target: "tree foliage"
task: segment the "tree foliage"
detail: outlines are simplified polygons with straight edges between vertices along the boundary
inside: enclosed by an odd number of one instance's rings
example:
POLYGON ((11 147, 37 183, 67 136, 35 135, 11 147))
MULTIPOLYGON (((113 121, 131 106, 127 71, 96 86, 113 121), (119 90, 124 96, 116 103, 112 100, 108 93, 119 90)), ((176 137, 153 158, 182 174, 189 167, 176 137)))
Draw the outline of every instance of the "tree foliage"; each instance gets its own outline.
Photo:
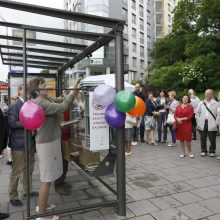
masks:
POLYGON ((155 58, 155 62, 149 70, 150 72, 150 77, 146 79, 148 84, 157 86, 159 88, 183 90, 190 87, 200 91, 209 87, 215 89, 220 87, 220 0, 181 0, 178 4, 173 13, 174 13, 172 32, 164 38, 157 42, 155 44, 151 54, 155 58))

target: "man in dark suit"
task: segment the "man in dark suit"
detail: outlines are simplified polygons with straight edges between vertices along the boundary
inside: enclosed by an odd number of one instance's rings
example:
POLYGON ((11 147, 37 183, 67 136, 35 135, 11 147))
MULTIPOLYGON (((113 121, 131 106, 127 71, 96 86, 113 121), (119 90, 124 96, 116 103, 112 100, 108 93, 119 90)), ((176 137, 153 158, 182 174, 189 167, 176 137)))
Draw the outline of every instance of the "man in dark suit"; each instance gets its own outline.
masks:
MULTIPOLYGON (((24 191, 23 195, 26 196, 27 194, 27 176, 25 165, 25 148, 24 150, 25 145, 24 128, 22 124, 20 123, 19 118, 19 113, 24 102, 25 94, 22 84, 18 89, 18 98, 12 105, 9 109, 8 114, 8 123, 10 131, 9 142, 9 147, 11 148, 12 160, 13 161, 11 174, 10 178, 9 195, 10 199, 10 203, 14 206, 20 207, 24 205, 18 197, 18 191, 17 191, 19 179, 23 176, 23 191, 24 191)), ((30 152, 30 156, 29 165, 30 171, 29 175, 30 179, 30 188, 29 190, 30 196, 38 196, 38 193, 32 191, 32 175, 34 168, 34 161, 35 161, 34 157, 35 149, 33 145, 31 145, 30 152)), ((31 136, 29 139, 31 140, 31 136)))
POLYGON ((1 107, 0 109, 0 159, 3 158, 3 154, 2 153, 5 148, 6 148, 7 144, 5 139, 8 137, 6 137, 7 133, 7 129, 3 113, 2 112, 1 107))

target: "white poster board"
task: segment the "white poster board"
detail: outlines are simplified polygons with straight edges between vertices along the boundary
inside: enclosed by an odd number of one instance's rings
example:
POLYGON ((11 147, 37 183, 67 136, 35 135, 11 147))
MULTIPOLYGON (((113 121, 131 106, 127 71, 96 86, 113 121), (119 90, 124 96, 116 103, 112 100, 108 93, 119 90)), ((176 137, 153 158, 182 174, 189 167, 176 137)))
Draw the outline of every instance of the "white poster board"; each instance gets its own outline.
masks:
POLYGON ((105 120, 104 115, 105 117, 105 112, 106 108, 101 108, 93 103, 93 92, 90 92, 89 95, 89 106, 90 126, 90 150, 93 151, 104 150, 109 149, 109 127, 105 120))

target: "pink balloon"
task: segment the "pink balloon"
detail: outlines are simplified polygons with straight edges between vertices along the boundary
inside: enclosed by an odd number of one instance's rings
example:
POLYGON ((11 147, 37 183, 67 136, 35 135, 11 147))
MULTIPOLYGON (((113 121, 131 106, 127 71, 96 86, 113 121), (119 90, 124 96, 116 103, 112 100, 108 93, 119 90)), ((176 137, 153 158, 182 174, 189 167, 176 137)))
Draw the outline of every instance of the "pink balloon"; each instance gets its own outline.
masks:
POLYGON ((32 101, 28 100, 30 101, 25 102, 22 107, 19 114, 19 118, 21 123, 24 127, 25 128, 29 130, 35 130, 41 127, 45 119, 45 115, 44 111, 41 106, 38 105, 32 101))

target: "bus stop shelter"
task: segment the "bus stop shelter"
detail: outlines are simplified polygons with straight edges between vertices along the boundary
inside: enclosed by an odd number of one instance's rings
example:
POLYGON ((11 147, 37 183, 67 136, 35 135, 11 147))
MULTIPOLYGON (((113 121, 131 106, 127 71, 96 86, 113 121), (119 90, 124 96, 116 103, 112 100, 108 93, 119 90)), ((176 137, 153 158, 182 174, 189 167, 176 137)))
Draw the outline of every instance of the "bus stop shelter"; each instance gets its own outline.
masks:
MULTIPOLYGON (((97 16, 58 9, 51 8, 28 4, 5 0, 0 0, 0 7, 16 10, 14 15, 16 19, 16 11, 21 11, 39 15, 42 15, 51 17, 103 27, 109 30, 105 33, 101 33, 61 29, 55 28, 36 26, 25 24, 13 23, 4 21, 0 22, 0 26, 14 28, 22 30, 23 36, 21 37, 9 36, 9 34, 0 34, 0 39, 22 42, 21 46, 17 46, 5 44, 0 44, 0 52, 2 61, 4 65, 8 65, 21 66, 23 69, 23 81, 26 92, 27 90, 27 78, 30 73, 27 71, 29 67, 52 70, 56 70, 57 82, 57 88, 65 89, 63 86, 62 79, 67 69, 72 67, 80 61, 87 57, 100 48, 112 41, 115 42, 115 82, 116 92, 124 89, 123 33, 125 21, 121 20, 97 16), (92 43, 88 45, 86 44, 78 44, 31 38, 26 35, 28 31, 38 32, 50 35, 55 35, 78 39, 85 39, 92 43), (34 48, 29 45, 29 43, 64 48, 73 49, 73 52, 48 49, 34 48), (13 51, 19 51, 23 53, 16 53, 13 51), (4 52, 6 48, 8 52, 4 52), (34 54, 30 54, 32 51, 34 54)), ((60 214, 83 210, 96 208, 106 206, 113 206, 117 207, 117 214, 121 216, 126 216, 126 195, 125 172, 124 132, 124 127, 117 128, 116 135, 116 144, 117 166, 116 170, 117 188, 116 193, 117 199, 115 200, 77 208, 73 208, 50 212, 50 214, 60 214)), ((49 214, 33 215, 30 214, 30 195, 27 195, 27 215, 26 219, 33 219, 40 217, 46 216, 49 214)), ((26 139, 25 144, 26 165, 27 173, 29 173, 29 153, 27 135, 28 130, 25 130, 25 135, 26 139)), ((29 189, 29 178, 27 181, 27 186, 29 189)))

